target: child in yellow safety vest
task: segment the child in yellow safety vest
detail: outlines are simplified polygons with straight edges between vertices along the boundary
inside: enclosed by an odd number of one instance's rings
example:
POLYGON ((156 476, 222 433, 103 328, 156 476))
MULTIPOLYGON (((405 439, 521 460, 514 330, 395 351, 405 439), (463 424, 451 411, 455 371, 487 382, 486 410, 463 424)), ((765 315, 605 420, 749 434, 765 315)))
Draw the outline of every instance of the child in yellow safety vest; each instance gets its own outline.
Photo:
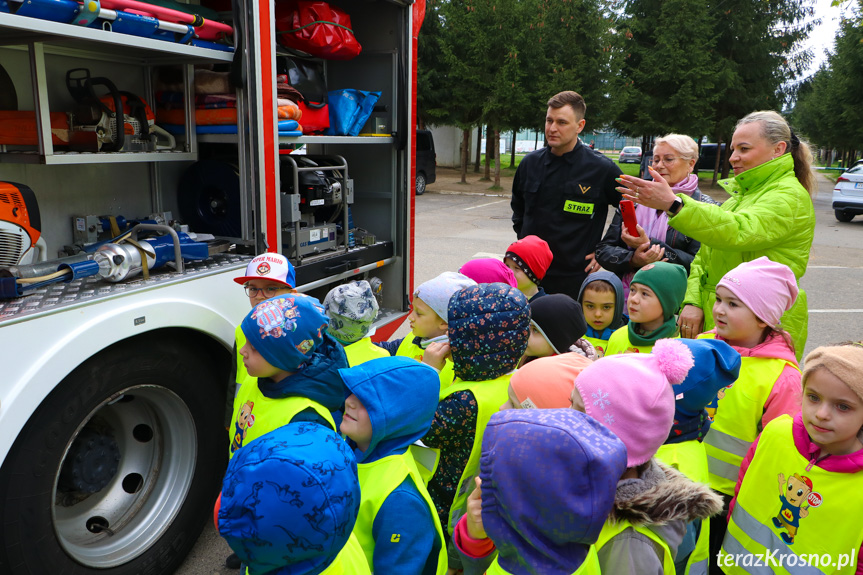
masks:
POLYGON ((384 349, 373 344, 370 337, 373 323, 378 313, 379 307, 371 287, 366 280, 351 282, 335 287, 326 295, 323 304, 329 319, 328 333, 344 347, 349 366, 353 367, 369 360, 382 357, 389 357, 389 353, 384 349))
MULTIPOLYGON (((680 471, 694 482, 709 484, 708 464, 705 447, 702 442, 710 426, 710 422, 705 407, 714 400, 718 391, 731 384, 738 378, 741 362, 740 354, 725 342, 714 339, 678 339, 679 343, 687 346, 693 355, 694 365, 682 382, 673 386, 675 397, 675 408, 673 424, 667 439, 656 454, 658 460, 680 471)), ((687 524, 687 532, 677 552, 675 563, 678 573, 682 575, 695 575, 706 572, 710 563, 715 563, 715 557, 710 557, 709 548, 710 522, 697 519, 687 524)))
POLYGON ((247 341, 240 351, 249 374, 257 379, 255 384, 241 386, 234 402, 234 413, 231 424, 233 432, 230 452, 232 456, 242 449, 248 442, 292 421, 315 421, 336 430, 333 412, 338 413, 344 405, 343 385, 338 374, 339 369, 348 367, 344 349, 326 331, 328 320, 320 303, 314 297, 298 294, 288 294, 270 299, 258 304, 244 319, 241 326, 247 341))
POLYGON ((627 301, 629 321, 627 325, 616 330, 610 337, 605 356, 626 353, 649 353, 658 339, 677 337, 679 332, 676 320, 676 315, 685 296, 687 277, 686 270, 682 266, 661 261, 645 265, 633 276, 627 301))
POLYGON ((524 293, 530 303, 543 296, 547 295, 540 284, 553 260, 553 255, 547 243, 536 235, 528 235, 511 244, 507 249, 503 262, 512 271, 517 283, 518 289, 524 293))
POLYGON ((283 425, 251 441, 231 459, 224 477, 216 513, 216 527, 247 568, 244 575, 371 575, 359 542, 352 532, 360 506, 360 492, 355 458, 347 444, 330 427, 304 420, 283 425))
POLYGON ((693 357, 688 348, 677 339, 658 340, 650 354, 623 354, 604 357, 583 370, 575 379, 572 394, 572 408, 586 413, 607 427, 624 442, 627 450, 627 468, 618 483, 614 508, 596 543, 602 573, 652 574, 661 573, 671 575, 675 573, 674 559, 686 532, 687 523, 712 516, 721 511, 722 499, 706 486, 692 481, 676 470, 658 462, 654 456, 667 438, 672 427, 675 408, 673 385, 682 382, 693 365, 693 357))
POLYGON ((614 273, 606 271, 600 271, 589 274, 581 286, 578 296, 587 325, 585 339, 594 346, 598 358, 604 357, 611 335, 619 328, 626 325, 628 318, 624 313, 625 305, 623 286, 619 278, 614 273))
MULTIPOLYGON (((466 508, 466 501, 475 476, 479 473, 479 457, 484 429, 489 419, 507 399, 507 390, 510 377, 525 349, 529 335, 530 315, 527 298, 515 288, 499 282, 465 288, 454 295, 449 303, 449 344, 432 344, 441 346, 440 353, 451 355, 457 380, 449 387, 443 390, 429 432, 421 439, 424 445, 439 452, 439 463, 427 485, 441 522, 449 535, 466 508)), ((452 559, 458 555, 453 548, 449 568, 458 568, 452 559)))
POLYGON ((600 569, 596 551, 593 547, 613 506, 618 479, 626 468, 626 449, 620 439, 588 415, 570 409, 507 410, 492 416, 483 439, 480 476, 476 481, 478 486, 470 495, 467 514, 459 523, 453 539, 464 557, 465 571, 474 573, 526 575, 599 575, 600 569))
POLYGON ((340 430, 347 437, 357 459, 361 496, 360 510, 354 532, 362 547, 371 570, 376 573, 397 573, 405 575, 444 575, 447 570, 446 547, 440 522, 424 481, 408 448, 428 431, 438 405, 437 374, 431 367, 403 357, 387 357, 368 361, 357 367, 339 370, 348 394, 340 430))
POLYGON ((445 341, 447 333, 448 305, 453 294, 466 287, 476 285, 475 281, 459 273, 453 272, 445 272, 415 288, 412 301, 412 309, 407 319, 410 325, 411 331, 406 337, 389 342, 380 342, 376 344, 388 351, 390 355, 405 356, 429 364, 440 372, 440 389, 448 387, 452 383, 454 376, 452 362, 441 355, 433 353, 426 357, 426 350, 431 342, 445 341))
POLYGON ((742 560, 746 555, 763 557, 761 570, 770 570, 775 573, 817 572, 858 575, 863 573, 863 561, 858 561, 863 547, 863 489, 863 403, 863 341, 816 348, 804 361, 802 410, 793 417, 784 415, 770 422, 751 446, 742 463, 728 528, 718 561, 724 573, 756 573, 753 565, 742 560))
MULTIPOLYGON (((741 461, 758 434, 772 420, 784 414, 792 416, 800 411, 801 376, 790 337, 781 328, 780 318, 795 302, 798 292, 795 276, 788 266, 761 257, 741 264, 727 273, 716 285, 716 299, 712 312, 716 328, 698 337, 715 338, 726 342, 742 355, 742 362, 738 380, 719 392, 714 408, 708 407, 708 413, 712 412, 713 422, 704 440, 711 486, 725 495, 726 512, 738 477, 741 461)), ((719 551, 727 524, 722 516, 711 521, 711 554, 714 558, 719 551)))
POLYGON ((581 306, 567 294, 550 294, 530 302, 531 318, 531 332, 525 354, 520 365, 524 365, 538 358, 557 355, 573 351, 596 360, 596 352, 592 345, 583 339, 587 329, 581 306))
MULTIPOLYGON (((296 284, 294 267, 285 256, 277 253, 264 253, 252 259, 249 263, 243 276, 234 278, 234 282, 242 285, 252 307, 269 298, 290 293, 295 293, 296 284)), ((235 331, 235 352, 236 360, 234 380, 238 390, 245 382, 254 382, 255 378, 248 374, 239 351, 245 344, 246 339, 239 324, 235 331)))

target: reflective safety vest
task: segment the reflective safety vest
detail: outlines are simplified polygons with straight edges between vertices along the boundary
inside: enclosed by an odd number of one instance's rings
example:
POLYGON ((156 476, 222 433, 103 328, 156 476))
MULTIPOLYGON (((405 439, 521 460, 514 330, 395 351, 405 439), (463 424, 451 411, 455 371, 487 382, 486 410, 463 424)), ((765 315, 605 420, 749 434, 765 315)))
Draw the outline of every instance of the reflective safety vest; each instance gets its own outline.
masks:
MULTIPOLYGON (((415 337, 412 331, 403 339, 398 348, 395 355, 400 356, 410 357, 418 361, 422 362, 424 351, 422 347, 413 343, 415 337)), ((454 370, 454 366, 451 360, 447 359, 444 366, 440 371, 439 375, 441 384, 441 390, 448 388, 453 382, 455 377, 454 370)))
POLYGON ((465 514, 467 497, 475 485, 474 479, 479 473, 479 465, 484 431, 487 424, 493 414, 499 411, 500 406, 508 400, 508 387, 512 372, 491 380, 479 382, 458 380, 450 387, 441 391, 441 400, 451 394, 459 391, 468 390, 474 395, 477 403, 477 422, 472 447, 468 461, 460 477, 455 496, 450 508, 448 526, 448 533, 452 536, 454 528, 461 516, 465 514))
POLYGON ((368 336, 345 346, 344 347, 349 367, 353 367, 370 360, 385 357, 390 357, 389 351, 374 344, 368 336))
MULTIPOLYGON (((365 559, 362 548, 352 532, 346 544, 335 559, 320 575, 373 575, 365 559)), ((246 575, 251 575, 247 568, 246 575)))
POLYGON ((237 364, 236 369, 236 373, 237 393, 242 386, 248 383, 252 383, 256 384, 257 378, 249 375, 247 371, 240 351, 247 341, 245 336, 239 324, 235 329, 235 339, 237 351, 236 356, 236 360, 237 364))
MULTIPOLYGON (((375 570, 373 561, 375 546, 373 531, 374 521, 379 510, 389 496, 407 477, 411 478, 416 488, 426 503, 438 536, 439 550, 437 561, 437 575, 446 575, 448 562, 445 541, 436 510, 410 451, 403 454, 390 455, 374 462, 358 464, 358 474, 361 493, 361 500, 359 512, 353 532, 361 546, 370 569, 375 570)), ((393 535, 384 532, 385 536, 393 535)))
POLYGON ((597 551, 601 550, 607 543, 627 529, 631 528, 637 532, 647 537, 657 544, 663 550, 661 559, 664 575, 675 575, 675 565, 668 545, 664 539, 647 527, 634 525, 630 522, 626 520, 614 523, 610 519, 605 522, 595 545, 597 551))
POLYGON ((628 326, 623 326, 612 333, 606 348, 605 356, 627 353, 650 353, 654 345, 644 346, 637 346, 631 343, 629 337, 628 326))
POLYGON ((319 403, 308 398, 295 396, 275 399, 264 396, 261 392, 256 379, 254 385, 245 385, 239 389, 234 401, 234 406, 230 428, 231 436, 230 457, 236 451, 253 440, 288 423, 299 413, 309 408, 313 409, 335 430, 336 426, 330 411, 319 403))
POLYGON ((605 340, 597 338, 592 337, 584 336, 584 339, 591 343, 595 349, 597 353, 597 358, 600 358, 604 356, 606 352, 608 346, 609 340, 605 340))
MULTIPOLYGON (((600 566, 595 546, 591 544, 587 555, 581 566, 572 575, 601 575, 600 566)), ((509 575, 509 572, 502 568, 499 564, 497 556, 486 571, 486 575, 509 575)))
POLYGON ((793 437, 793 419, 784 415, 769 423, 762 432, 755 454, 743 480, 718 561, 725 573, 773 573, 808 574, 830 573, 853 574, 859 559, 856 555, 863 541, 863 490, 860 489, 863 473, 835 473, 813 466, 796 448, 793 437), (760 568, 751 557, 761 557, 760 568))
POLYGON ((717 406, 712 424, 704 439, 704 443, 707 453, 710 485, 714 489, 728 495, 733 495, 741 464, 752 442, 756 439, 765 404, 773 387, 786 365, 790 365, 799 371, 799 367, 793 362, 777 358, 742 357, 740 375, 737 381, 719 392, 717 406))
MULTIPOLYGON (((660 447, 655 457, 667 465, 676 469, 695 482, 708 484, 709 478, 706 449, 702 443, 696 440, 691 440, 672 444, 665 444, 660 447)), ((709 547, 709 520, 702 520, 698 537, 694 549, 688 558, 685 570, 685 575, 707 575, 710 556, 709 547)))

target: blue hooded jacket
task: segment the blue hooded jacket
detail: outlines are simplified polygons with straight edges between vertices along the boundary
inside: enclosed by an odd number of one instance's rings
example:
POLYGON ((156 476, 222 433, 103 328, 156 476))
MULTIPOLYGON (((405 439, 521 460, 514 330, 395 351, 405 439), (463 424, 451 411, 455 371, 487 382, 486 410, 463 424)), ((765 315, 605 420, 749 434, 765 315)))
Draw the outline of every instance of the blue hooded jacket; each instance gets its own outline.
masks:
POLYGON ((608 283, 614 288, 615 294, 615 299, 614 318, 611 324, 601 332, 597 331, 588 324, 587 329, 586 336, 603 340, 609 340, 612 333, 620 327, 627 324, 628 318, 624 314, 625 307, 623 286, 619 277, 610 271, 604 271, 595 272, 588 275, 581 287, 578 294, 578 300, 579 304, 583 303, 583 295, 586 288, 590 283, 598 280, 602 280, 608 283))
POLYGON ((219 531, 252 574, 283 575, 317 575, 331 565, 349 539, 359 511, 360 497, 355 458, 343 440, 329 427, 310 422, 292 422, 259 437, 237 452, 229 463, 223 482, 218 520, 219 531))
POLYGON ((500 566, 508 572, 521 575, 570 575, 583 564, 591 544, 595 543, 614 503, 618 480, 626 468, 626 449, 623 443, 605 427, 586 414, 570 409, 525 410, 504 410, 493 415, 485 431, 480 465, 482 485, 482 517, 485 530, 497 548, 500 566))
MULTIPOLYGON (((404 453, 410 445, 423 437, 429 429, 438 404, 440 381, 436 370, 411 358, 396 356, 371 360, 349 369, 340 369, 339 373, 349 393, 356 395, 367 411, 372 427, 372 436, 368 449, 362 452, 353 440, 348 440, 359 464, 370 463, 391 455, 404 453)), ((386 499, 375 518, 372 530, 375 544, 373 572, 378 573, 435 574, 440 544, 435 526, 436 519, 409 476, 386 499), (391 540, 394 533, 401 534, 396 543, 391 540)))

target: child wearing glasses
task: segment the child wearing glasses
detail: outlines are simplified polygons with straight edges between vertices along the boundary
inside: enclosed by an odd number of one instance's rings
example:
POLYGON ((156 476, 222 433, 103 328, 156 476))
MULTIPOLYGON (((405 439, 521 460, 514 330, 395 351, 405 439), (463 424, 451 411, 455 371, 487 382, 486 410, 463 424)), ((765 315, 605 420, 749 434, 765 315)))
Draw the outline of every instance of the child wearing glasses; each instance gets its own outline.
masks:
MULTIPOLYGON (((264 253, 253 258, 248 265, 243 276, 234 278, 235 282, 243 286, 252 307, 265 300, 280 295, 291 293, 296 293, 295 269, 285 256, 277 253, 264 253)), ((239 324, 235 331, 235 350, 236 364, 235 371, 236 393, 244 383, 255 382, 256 378, 249 375, 239 351, 245 344, 246 339, 239 324)))

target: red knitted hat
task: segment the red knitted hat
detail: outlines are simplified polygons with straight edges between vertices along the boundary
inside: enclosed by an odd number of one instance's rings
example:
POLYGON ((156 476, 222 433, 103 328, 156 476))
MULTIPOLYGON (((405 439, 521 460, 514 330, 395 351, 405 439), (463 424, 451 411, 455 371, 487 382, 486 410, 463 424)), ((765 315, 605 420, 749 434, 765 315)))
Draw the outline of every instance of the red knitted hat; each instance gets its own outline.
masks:
POLYGON ((529 235, 511 244, 507 250, 505 256, 511 259, 521 268, 531 281, 537 284, 543 279, 553 259, 553 255, 547 243, 536 235, 529 235))

